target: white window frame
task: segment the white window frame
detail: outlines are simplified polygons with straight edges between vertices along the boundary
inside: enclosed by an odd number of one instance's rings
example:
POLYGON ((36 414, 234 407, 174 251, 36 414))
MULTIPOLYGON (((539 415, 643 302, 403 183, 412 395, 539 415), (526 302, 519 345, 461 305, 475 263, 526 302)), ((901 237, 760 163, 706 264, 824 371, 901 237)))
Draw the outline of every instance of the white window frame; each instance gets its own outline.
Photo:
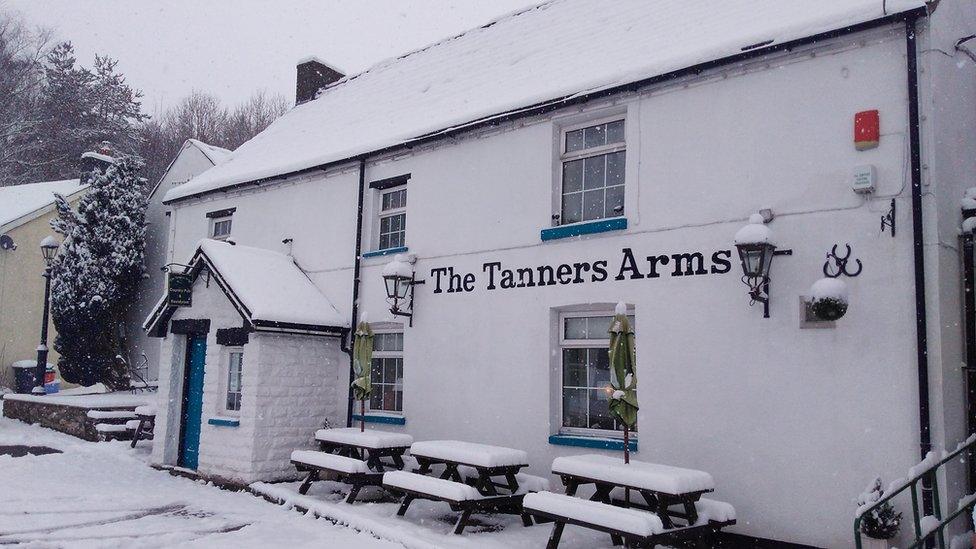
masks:
MULTIPOLYGON (((558 369, 556 382, 558 395, 558 433, 562 435, 568 435, 623 439, 623 431, 575 427, 568 427, 563 425, 564 417, 563 409, 564 401, 563 393, 564 387, 564 356, 563 349, 570 348, 609 348, 609 336, 605 339, 566 339, 565 334, 565 327, 566 319, 573 318, 578 318, 614 316, 614 310, 596 310, 563 312, 557 315, 558 345, 558 369)), ((633 325, 634 310, 628 310, 627 314, 631 319, 633 325)), ((631 431, 631 438, 636 441, 637 431, 631 431)))
POLYGON ((234 416, 239 416, 243 401, 243 375, 245 366, 244 361, 244 348, 239 346, 233 347, 225 347, 223 351, 223 367, 221 371, 222 378, 221 383, 220 402, 219 409, 221 415, 234 416), (227 400, 230 393, 230 375, 231 361, 234 354, 241 354, 241 370, 239 378, 240 386, 240 406, 236 411, 227 407, 227 400))
POLYGON ((225 240, 231 236, 233 228, 233 215, 227 215, 225 216, 211 218, 210 223, 210 238, 217 240, 225 240), (215 232, 218 224, 223 222, 230 223, 229 228, 230 228, 226 234, 218 235, 215 232))
POLYGON ((376 250, 381 251, 387 249, 393 249, 402 247, 406 247, 406 231, 407 205, 387 210, 383 210, 383 200, 386 195, 401 191, 404 192, 405 204, 409 193, 407 193, 407 184, 382 189, 378 189, 377 202, 376 241, 376 250), (380 243, 382 236, 382 223, 383 219, 403 214, 403 226, 400 232, 403 232, 403 242, 398 246, 392 246, 382 247, 380 243))
POLYGON ((558 214, 558 226, 585 223, 621 217, 625 217, 627 208, 627 163, 625 160, 624 181, 619 186, 623 187, 624 197, 624 208, 618 215, 589 220, 582 220, 570 223, 566 223, 562 217, 563 208, 565 164, 573 161, 627 150, 627 134, 628 118, 626 113, 619 113, 614 115, 598 118, 560 127, 559 136, 559 156, 557 164, 558 176, 557 194, 555 205, 554 220, 558 214), (582 150, 567 152, 567 134, 574 131, 594 126, 604 125, 621 120, 624 124, 624 142, 609 144, 582 150))
MULTIPOLYGON (((374 329, 374 335, 387 334, 401 334, 401 340, 404 344, 399 351, 378 351, 374 349, 372 356, 373 359, 381 358, 399 358, 401 362, 400 383, 400 390, 402 396, 403 390, 403 379, 405 375, 405 365, 403 348, 405 345, 404 330, 400 327, 390 327, 388 328, 380 328, 374 329)), ((401 417, 403 415, 403 397, 401 396, 401 410, 372 409, 370 398, 366 402, 366 413, 379 414, 401 417)), ((372 384, 374 392, 377 390, 378 385, 372 384)), ((370 375, 372 375, 372 364, 370 364, 370 375)))

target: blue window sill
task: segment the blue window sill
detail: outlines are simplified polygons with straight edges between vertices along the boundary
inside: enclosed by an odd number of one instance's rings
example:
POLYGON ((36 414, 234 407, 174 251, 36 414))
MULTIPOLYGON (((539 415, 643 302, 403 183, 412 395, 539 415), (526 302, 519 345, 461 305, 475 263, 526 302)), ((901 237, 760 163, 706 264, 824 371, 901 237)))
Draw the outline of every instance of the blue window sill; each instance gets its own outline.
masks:
POLYGON ((364 416, 359 414, 355 414, 352 416, 354 421, 364 421, 367 423, 376 423, 396 425, 405 425, 406 421, 406 418, 402 416, 371 414, 367 414, 364 416))
POLYGON ((379 250, 365 252, 361 253, 363 258, 368 258, 389 255, 406 252, 408 251, 408 247, 404 246, 402 247, 390 248, 379 250))
POLYGON ((626 217, 615 217, 617 218, 604 219, 587 222, 571 224, 556 227, 541 229, 541 240, 546 241, 578 236, 626 229, 628 225, 626 217))
POLYGON ((220 418, 209 418, 207 422, 211 425, 229 427, 238 427, 240 423, 238 419, 220 418))
MULTIPOLYGON (((581 436, 559 435, 551 435, 549 438, 549 444, 571 446, 597 449, 623 451, 624 445, 623 440, 617 439, 604 438, 581 436)), ((636 440, 629 440, 629 447, 630 451, 634 452, 638 451, 638 444, 636 440)))

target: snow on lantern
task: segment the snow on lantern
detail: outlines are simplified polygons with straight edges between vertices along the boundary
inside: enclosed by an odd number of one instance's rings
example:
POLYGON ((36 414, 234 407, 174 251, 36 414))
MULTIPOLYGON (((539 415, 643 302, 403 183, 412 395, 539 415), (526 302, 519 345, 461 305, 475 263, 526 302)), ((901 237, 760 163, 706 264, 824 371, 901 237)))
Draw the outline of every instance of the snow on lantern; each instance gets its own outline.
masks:
POLYGON ((737 232, 734 240, 741 262, 743 273, 742 281, 749 287, 750 305, 757 302, 764 303, 764 317, 769 318, 769 273, 773 257, 777 255, 792 255, 792 250, 778 250, 770 229, 766 226, 764 217, 758 213, 750 216, 749 223, 737 232))
POLYGON ((416 280, 412 264, 416 261, 415 257, 398 254, 383 268, 383 276, 391 314, 399 316, 407 316, 410 320, 408 325, 412 326, 414 285, 423 284, 424 280, 416 280))

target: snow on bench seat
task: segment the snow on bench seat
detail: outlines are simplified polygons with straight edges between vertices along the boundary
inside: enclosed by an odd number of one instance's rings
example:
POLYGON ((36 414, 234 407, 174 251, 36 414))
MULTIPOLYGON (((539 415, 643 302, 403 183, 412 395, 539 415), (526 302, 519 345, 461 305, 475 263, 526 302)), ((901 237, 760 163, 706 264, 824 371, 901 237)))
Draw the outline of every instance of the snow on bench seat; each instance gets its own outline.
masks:
POLYGON ((138 429, 139 425, 141 422, 141 420, 136 419, 134 420, 130 420, 125 423, 125 426, 127 430, 129 430, 134 431, 138 429))
POLYGON ((396 433, 374 430, 366 430, 361 432, 359 428, 351 428, 321 429, 316 431, 315 436, 317 441, 343 445, 347 445, 371 449, 380 449, 404 447, 408 447, 413 443, 413 439, 409 434, 396 433))
POLYGON ((736 513, 734 507, 730 504, 725 502, 704 498, 700 498, 695 504, 699 517, 699 524, 710 521, 717 522, 732 522, 736 520, 736 513))
POLYGON ((371 472, 364 461, 337 455, 329 454, 324 452, 309 450, 297 450, 292 452, 291 457, 291 461, 319 468, 349 474, 366 474, 371 472))
POLYGON ((459 502, 483 499, 482 495, 473 487, 469 485, 439 478, 403 471, 384 472, 383 483, 385 487, 406 490, 419 493, 454 502, 459 502))
POLYGON ((711 475, 707 472, 633 460, 626 465, 621 458, 594 454, 573 456, 559 457, 553 461, 552 470, 553 474, 563 474, 603 481, 617 485, 649 490, 673 495, 714 490, 714 481, 711 475))
POLYGON ((100 433, 116 433, 125 432, 128 430, 127 425, 123 424, 110 424, 100 423, 95 425, 95 430, 100 433))
POLYGON ((410 450, 411 454, 417 457, 425 457, 459 463, 479 467, 499 467, 523 465, 528 465, 528 457, 526 452, 522 450, 454 440, 437 440, 413 443, 410 450))
POLYGON ((144 405, 136 408, 135 410, 135 414, 143 416, 156 416, 156 407, 152 405, 144 405))
POLYGON ((91 419, 131 419, 136 417, 136 414, 130 410, 89 410, 86 415, 91 419))
POLYGON ((528 512, 535 511, 596 525, 637 536, 647 537, 662 533, 666 531, 660 518, 650 512, 618 507, 590 500, 549 492, 539 492, 526 495, 523 501, 523 509, 528 512))

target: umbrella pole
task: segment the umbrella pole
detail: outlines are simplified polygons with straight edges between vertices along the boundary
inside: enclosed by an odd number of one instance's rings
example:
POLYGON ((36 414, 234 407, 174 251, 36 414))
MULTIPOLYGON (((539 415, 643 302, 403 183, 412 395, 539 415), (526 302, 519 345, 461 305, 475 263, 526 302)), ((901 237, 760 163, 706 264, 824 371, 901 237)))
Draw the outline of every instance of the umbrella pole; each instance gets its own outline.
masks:
POLYGON ((624 428, 624 460, 625 464, 629 464, 629 427, 625 423, 624 428))
POLYGON ((361 399, 361 413, 360 415, 361 419, 360 424, 361 422, 361 432, 364 432, 365 426, 365 399, 361 399))

